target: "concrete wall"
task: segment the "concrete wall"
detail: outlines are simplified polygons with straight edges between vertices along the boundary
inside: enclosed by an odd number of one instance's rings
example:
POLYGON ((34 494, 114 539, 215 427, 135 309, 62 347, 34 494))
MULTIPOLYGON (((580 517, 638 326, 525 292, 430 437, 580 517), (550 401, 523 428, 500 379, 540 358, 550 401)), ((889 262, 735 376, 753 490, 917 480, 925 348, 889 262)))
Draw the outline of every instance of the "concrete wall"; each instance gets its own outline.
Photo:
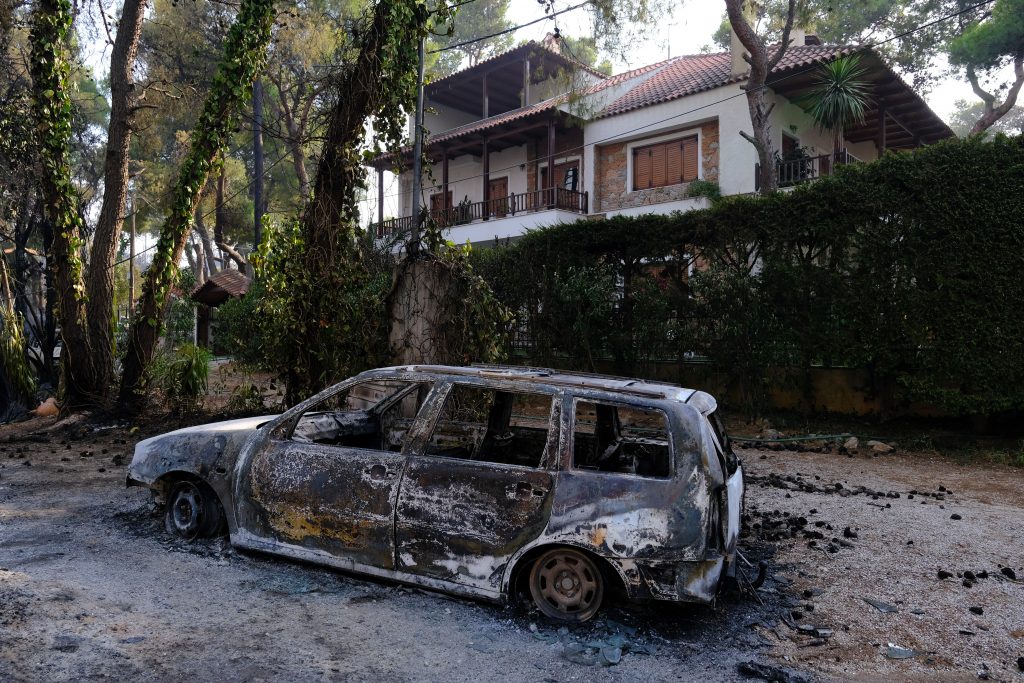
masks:
MULTIPOLYGON (((893 399, 892 388, 875 391, 872 387, 869 373, 862 369, 840 368, 812 368, 810 373, 813 397, 811 406, 807 406, 802 387, 802 374, 797 369, 769 369, 768 376, 768 397, 769 407, 780 410, 803 411, 810 408, 811 412, 861 416, 882 416, 887 418, 903 416, 930 417, 946 417, 945 413, 936 407, 919 403, 900 404, 893 399)), ((639 374, 644 378, 675 382, 687 387, 706 391, 715 396, 724 407, 740 410, 745 402, 738 387, 729 387, 725 375, 715 372, 711 365, 700 363, 654 362, 639 374)), ((615 372, 612 363, 598 363, 598 372, 615 372)))

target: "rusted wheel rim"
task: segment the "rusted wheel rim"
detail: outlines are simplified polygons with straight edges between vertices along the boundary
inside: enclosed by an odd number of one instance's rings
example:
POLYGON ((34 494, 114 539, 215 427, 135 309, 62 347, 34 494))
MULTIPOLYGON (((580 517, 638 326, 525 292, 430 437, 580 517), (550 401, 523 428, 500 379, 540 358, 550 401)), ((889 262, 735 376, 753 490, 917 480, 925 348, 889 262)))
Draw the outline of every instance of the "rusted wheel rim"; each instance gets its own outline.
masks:
POLYGON ((574 621, 585 621, 593 616, 599 608, 603 595, 603 579, 593 561, 585 555, 573 550, 565 549, 548 552, 538 559, 533 569, 531 579, 531 593, 539 609, 548 616, 556 619, 574 621))
POLYGON ((202 494, 198 487, 188 481, 178 486, 171 502, 170 516, 174 531, 186 539, 196 538, 203 523, 205 502, 202 494))

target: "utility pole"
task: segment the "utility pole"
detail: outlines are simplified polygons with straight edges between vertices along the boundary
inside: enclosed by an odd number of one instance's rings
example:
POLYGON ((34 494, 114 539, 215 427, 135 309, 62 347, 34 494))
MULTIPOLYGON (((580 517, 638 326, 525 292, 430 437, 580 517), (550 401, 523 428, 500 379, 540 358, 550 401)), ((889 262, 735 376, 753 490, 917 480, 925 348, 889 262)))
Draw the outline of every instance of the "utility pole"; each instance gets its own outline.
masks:
POLYGON ((422 171, 421 164, 423 136, 424 86, 425 39, 421 36, 418 46, 418 80, 417 103, 415 115, 414 146, 412 199, 413 218, 412 223, 412 232, 408 248, 408 254, 416 254, 419 250, 421 223, 421 179, 422 171))
POLYGON ((263 90, 261 80, 257 78, 254 82, 252 96, 253 118, 252 126, 254 153, 254 251, 258 248, 261 241, 262 230, 264 182, 264 156, 262 132, 263 96, 263 90))

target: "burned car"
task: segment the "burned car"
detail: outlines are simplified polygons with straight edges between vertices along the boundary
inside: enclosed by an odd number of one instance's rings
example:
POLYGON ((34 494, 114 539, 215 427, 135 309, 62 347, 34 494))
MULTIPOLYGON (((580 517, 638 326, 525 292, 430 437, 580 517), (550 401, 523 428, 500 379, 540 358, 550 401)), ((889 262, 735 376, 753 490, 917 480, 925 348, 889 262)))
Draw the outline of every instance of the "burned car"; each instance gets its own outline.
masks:
POLYGON ((166 528, 188 539, 227 531, 233 545, 458 594, 499 601, 527 591, 545 616, 581 622, 593 616, 611 590, 631 598, 706 603, 713 601, 724 578, 735 573, 744 484, 742 467, 732 452, 710 394, 667 384, 533 368, 494 366, 405 366, 368 371, 339 384, 277 416, 229 421, 179 430, 139 442, 128 472, 128 485, 150 486, 166 503, 166 528))

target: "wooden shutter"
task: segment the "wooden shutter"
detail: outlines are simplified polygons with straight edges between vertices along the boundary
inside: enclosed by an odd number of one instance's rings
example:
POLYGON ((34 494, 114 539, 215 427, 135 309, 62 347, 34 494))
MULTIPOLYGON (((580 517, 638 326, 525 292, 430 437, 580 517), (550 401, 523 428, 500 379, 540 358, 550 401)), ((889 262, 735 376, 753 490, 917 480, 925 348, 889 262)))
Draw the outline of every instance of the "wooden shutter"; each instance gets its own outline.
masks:
POLYGON ((665 145, 666 149, 665 156, 665 185, 673 185, 683 182, 683 160, 682 143, 678 141, 673 141, 665 145))
POLYGON ((634 175, 633 189, 649 188, 651 183, 651 161, 650 148, 634 149, 634 163, 633 167, 634 175))
POLYGON ((666 185, 666 145, 660 144, 651 147, 651 187, 660 187, 666 185))
POLYGON ((688 182, 698 177, 698 157, 697 138, 690 138, 681 142, 682 162, 682 182, 688 182))

